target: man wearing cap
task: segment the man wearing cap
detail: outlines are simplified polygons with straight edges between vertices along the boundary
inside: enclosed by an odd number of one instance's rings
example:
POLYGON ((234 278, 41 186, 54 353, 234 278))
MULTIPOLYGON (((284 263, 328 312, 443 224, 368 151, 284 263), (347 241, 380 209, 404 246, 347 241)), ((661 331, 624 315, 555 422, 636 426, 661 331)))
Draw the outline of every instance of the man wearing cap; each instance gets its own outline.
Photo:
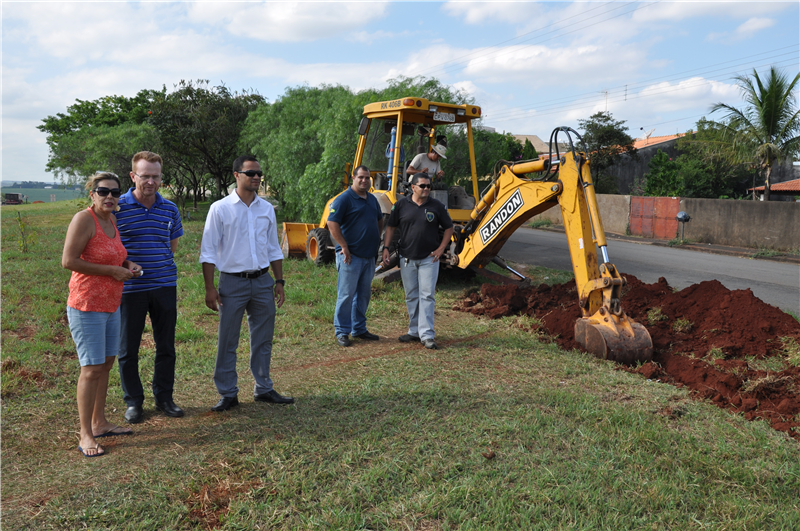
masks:
POLYGON ((350 333, 354 338, 373 341, 379 340, 379 336, 368 332, 366 325, 366 316, 371 294, 371 283, 374 275, 375 259, 378 250, 382 228, 382 213, 378 201, 369 191, 371 185, 370 170, 363 165, 354 169, 352 186, 337 197, 331 205, 327 222, 330 233, 336 243, 336 265, 338 273, 337 300, 334 318, 335 333, 338 344, 343 347, 350 346, 350 333))
POLYGON ((404 343, 421 341, 427 349, 436 349, 434 326, 435 291, 439 271, 439 259, 450 242, 454 230, 452 221, 444 205, 440 202, 430 197, 431 178, 426 173, 417 173, 412 178, 411 183, 412 195, 407 195, 397 200, 388 219, 384 239, 383 262, 388 265, 390 260, 390 254, 395 250, 390 248, 395 230, 400 231, 399 248, 401 274, 409 318, 408 333, 399 337, 399 341, 404 343), (439 236, 441 228, 444 235, 439 236))
POLYGON ((445 174, 441 168, 440 159, 446 159, 445 155, 447 148, 441 144, 436 144, 428 154, 422 153, 415 156, 407 169, 407 174, 409 177, 409 182, 414 174, 423 173, 433 176, 441 180, 445 174))

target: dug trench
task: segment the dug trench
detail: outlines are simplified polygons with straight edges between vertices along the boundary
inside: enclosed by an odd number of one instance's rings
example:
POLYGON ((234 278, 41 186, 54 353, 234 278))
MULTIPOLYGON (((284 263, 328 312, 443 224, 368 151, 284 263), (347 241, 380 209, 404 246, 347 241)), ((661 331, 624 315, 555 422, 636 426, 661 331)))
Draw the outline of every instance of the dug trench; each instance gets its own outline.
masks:
MULTIPOLYGON (((774 428, 800 441, 800 323, 790 315, 756 298, 750 290, 730 290, 717 281, 706 281, 675 292, 663 277, 653 284, 646 284, 631 275, 625 275, 627 283, 622 292, 622 306, 629 317, 645 326, 652 337, 654 348, 653 361, 636 366, 619 368, 688 389, 694 398, 709 400, 720 407, 743 415, 747 420, 764 419, 774 428)), ((559 285, 531 287, 486 284, 455 305, 453 309, 494 318, 513 315, 535 316, 534 332, 540 328, 564 349, 581 349, 574 337, 574 323, 581 315, 574 281, 559 285)))

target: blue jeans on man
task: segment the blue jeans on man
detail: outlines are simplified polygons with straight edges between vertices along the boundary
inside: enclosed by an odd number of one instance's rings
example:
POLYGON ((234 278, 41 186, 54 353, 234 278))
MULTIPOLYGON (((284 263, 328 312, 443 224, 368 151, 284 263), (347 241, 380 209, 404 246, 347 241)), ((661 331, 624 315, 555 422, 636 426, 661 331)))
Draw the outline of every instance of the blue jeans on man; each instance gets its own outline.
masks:
POLYGON ((419 260, 400 258, 400 267, 409 319, 408 335, 420 338, 421 341, 434 340, 435 336, 434 327, 435 291, 441 263, 433 261, 433 257, 429 256, 419 260))
POLYGON ((336 253, 336 265, 338 272, 337 299, 334 319, 335 333, 337 337, 349 335, 358 336, 367 332, 366 315, 371 295, 371 285, 374 274, 375 264, 375 257, 367 259, 351 255, 350 265, 345 263, 343 254, 336 253))

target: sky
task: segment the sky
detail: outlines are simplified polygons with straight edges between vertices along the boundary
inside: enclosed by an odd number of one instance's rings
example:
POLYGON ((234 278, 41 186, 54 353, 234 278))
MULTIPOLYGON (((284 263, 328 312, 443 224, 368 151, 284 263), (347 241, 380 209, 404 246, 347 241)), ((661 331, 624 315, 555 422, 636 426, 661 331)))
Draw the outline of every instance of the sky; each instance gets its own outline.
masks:
POLYGON ((579 121, 603 110, 624 121, 632 137, 668 135, 688 131, 702 116, 722 118, 707 112, 715 102, 744 106, 735 78, 776 65, 792 78, 800 71, 800 2, 597 1, 581 2, 18 2, 1 0, 2 46, 2 146, 0 163, 3 180, 53 181, 55 176, 45 171, 48 155, 46 136, 36 128, 44 117, 62 112, 77 99, 90 100, 113 94, 133 97, 140 89, 170 89, 181 80, 202 79, 236 90, 253 89, 273 103, 291 86, 341 84, 355 91, 382 87, 398 76, 427 76, 468 93, 483 110, 483 125, 514 134, 537 135, 546 141, 555 127, 568 126, 579 130, 579 121))

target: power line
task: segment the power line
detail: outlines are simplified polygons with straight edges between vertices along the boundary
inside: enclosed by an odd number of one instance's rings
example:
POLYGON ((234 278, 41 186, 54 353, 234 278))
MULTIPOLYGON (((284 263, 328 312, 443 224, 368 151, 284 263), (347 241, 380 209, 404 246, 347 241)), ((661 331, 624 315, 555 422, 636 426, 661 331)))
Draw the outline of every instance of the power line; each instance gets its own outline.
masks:
MULTIPOLYGON (((636 83, 629 83, 626 88, 634 89, 658 82, 673 80, 679 76, 694 73, 691 77, 682 79, 677 82, 684 81, 696 76, 717 73, 715 78, 730 78, 730 75, 741 73, 741 68, 752 65, 751 61, 720 68, 714 68, 703 71, 703 67, 665 76, 654 78, 636 83)), ((522 110, 537 108, 541 111, 559 105, 563 102, 569 102, 565 105, 573 105, 582 101, 596 101, 596 91, 584 93, 547 100, 530 105, 514 108, 500 108, 499 112, 491 114, 491 118, 501 118, 508 114, 515 114, 522 110)), ((787 55, 795 56, 797 51, 791 51, 761 59, 771 61, 787 55)), ((623 85, 607 91, 612 95, 623 94, 623 85)), ((791 47, 786 47, 745 57, 745 58, 754 57, 777 51, 783 50, 791 47)), ((790 58, 778 62, 791 64, 796 59, 790 58)), ((626 99, 632 99, 637 96, 631 94, 628 89, 626 99)), ((719 65, 734 62, 734 60, 716 64, 719 65)), ((678 90, 686 87, 669 87, 678 90)), ((756 68, 765 66, 761 64, 756 66, 756 68)), ((624 102, 626 96, 622 96, 624 102)), ((621 101, 617 99, 611 101, 621 101)))
MULTIPOLYGON (((646 94, 628 95, 628 100, 632 100, 661 95, 673 92, 677 92, 689 88, 694 88, 705 85, 711 84, 712 81, 706 81, 692 85, 680 87, 674 87, 660 91, 646 94)), ((571 111, 579 110, 592 107, 597 105, 597 100, 593 102, 588 102, 584 105, 580 104, 579 105, 567 106, 541 112, 535 112, 535 117, 546 116, 571 111)), ((505 122, 513 122, 525 119, 529 119, 533 116, 530 114, 514 118, 506 118, 505 122)), ((611 101, 611 103, 616 103, 624 101, 619 98, 611 101)), ((498 119, 487 113, 483 118, 489 118, 498 119)), ((762 68, 771 66, 771 64, 760 65, 756 68, 762 68)))

